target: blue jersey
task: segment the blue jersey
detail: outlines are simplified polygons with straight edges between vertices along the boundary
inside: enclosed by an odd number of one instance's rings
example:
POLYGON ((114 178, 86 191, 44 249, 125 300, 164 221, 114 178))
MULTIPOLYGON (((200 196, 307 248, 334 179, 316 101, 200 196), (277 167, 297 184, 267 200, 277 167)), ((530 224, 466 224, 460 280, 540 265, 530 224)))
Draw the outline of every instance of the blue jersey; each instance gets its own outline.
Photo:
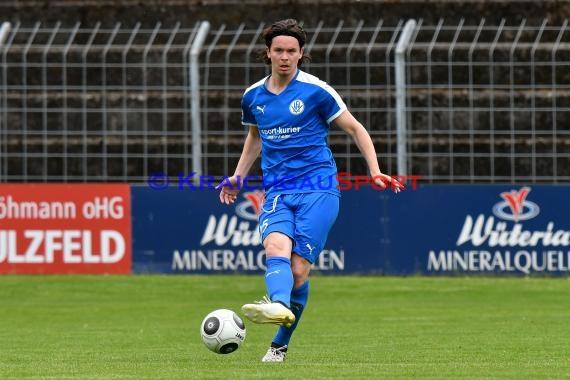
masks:
POLYGON ((283 92, 277 95, 268 91, 265 85, 267 77, 247 88, 242 99, 242 124, 246 126, 257 126, 262 146, 262 155, 261 162, 265 192, 272 194, 319 192, 326 192, 339 195, 337 177, 337 167, 327 141, 330 123, 346 109, 346 105, 334 89, 316 77, 298 69, 295 77, 283 92))

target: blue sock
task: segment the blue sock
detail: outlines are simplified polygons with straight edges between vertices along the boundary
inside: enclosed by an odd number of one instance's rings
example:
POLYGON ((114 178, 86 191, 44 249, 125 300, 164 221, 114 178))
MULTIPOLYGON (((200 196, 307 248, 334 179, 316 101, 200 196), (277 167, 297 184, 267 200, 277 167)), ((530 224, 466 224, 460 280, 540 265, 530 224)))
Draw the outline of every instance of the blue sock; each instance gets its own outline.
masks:
POLYGON ((296 318, 294 324, 288 328, 283 326, 279 327, 277 333, 271 342, 277 345, 282 346, 288 345, 292 335, 297 326, 308 300, 309 288, 309 281, 307 280, 304 284, 299 287, 292 290, 290 299, 291 305, 291 309, 296 318))
POLYGON ((293 284, 293 276, 291 268, 291 263, 289 259, 284 257, 277 257, 276 256, 267 258, 266 263, 265 281, 269 296, 272 302, 280 302, 290 308, 290 301, 293 284))

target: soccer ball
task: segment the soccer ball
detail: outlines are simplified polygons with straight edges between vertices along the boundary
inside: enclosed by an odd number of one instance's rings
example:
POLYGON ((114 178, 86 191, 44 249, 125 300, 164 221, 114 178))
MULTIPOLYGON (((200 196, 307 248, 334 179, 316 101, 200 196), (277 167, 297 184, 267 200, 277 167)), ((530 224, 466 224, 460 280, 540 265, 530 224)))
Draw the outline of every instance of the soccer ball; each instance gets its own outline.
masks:
POLYGON ((202 322, 200 330, 202 340, 206 347, 212 351, 219 354, 228 354, 237 350, 244 341, 246 336, 246 330, 245 325, 241 318, 232 310, 224 309, 219 309, 213 311, 206 316, 202 322))

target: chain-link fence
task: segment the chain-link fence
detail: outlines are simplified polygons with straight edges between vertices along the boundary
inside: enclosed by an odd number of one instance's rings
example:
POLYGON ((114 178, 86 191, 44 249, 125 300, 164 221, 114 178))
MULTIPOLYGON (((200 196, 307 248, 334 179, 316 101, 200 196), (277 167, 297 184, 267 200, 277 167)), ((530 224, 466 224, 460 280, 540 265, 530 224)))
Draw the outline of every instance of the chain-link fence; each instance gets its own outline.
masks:
MULTIPOLYGON (((0 91, 0 181, 7 182, 145 182, 148 175, 159 170, 173 176, 192 171, 192 131, 191 50, 200 26, 157 26, 151 29, 135 28, 70 25, 15 25, 6 31, 0 47, 1 62, 0 91)), ((418 20, 405 51, 406 172, 423 176, 424 181, 449 183, 506 182, 568 182, 570 178, 570 56, 570 38, 565 21, 562 25, 537 24, 488 24, 483 20, 473 26, 460 22, 425 25, 418 20)), ((309 38, 306 49, 314 60, 303 68, 334 86, 357 118, 365 125, 373 138, 383 171, 394 174, 398 172, 395 54, 406 20, 389 25, 380 20, 376 24, 350 23, 305 25, 309 38)), ((233 173, 246 133, 240 122, 240 100, 244 89, 270 72, 256 56, 262 47, 259 37, 266 24, 255 28, 211 26, 199 56, 199 86, 201 141, 200 165, 205 174, 220 176, 233 173)), ((333 126, 329 140, 340 170, 365 175, 367 168, 354 143, 343 132, 333 126)))

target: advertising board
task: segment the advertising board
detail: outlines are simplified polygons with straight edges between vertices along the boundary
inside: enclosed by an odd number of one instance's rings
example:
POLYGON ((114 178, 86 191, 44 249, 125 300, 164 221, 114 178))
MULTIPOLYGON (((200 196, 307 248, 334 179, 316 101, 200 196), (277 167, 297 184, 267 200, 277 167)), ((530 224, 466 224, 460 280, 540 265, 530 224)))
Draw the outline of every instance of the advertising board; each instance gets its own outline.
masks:
MULTIPOLYGON (((448 275, 453 274, 567 274, 570 270, 570 223, 566 216, 570 214, 570 207, 566 201, 570 188, 566 186, 442 185, 420 185, 413 191, 407 190, 396 195, 389 191, 380 191, 367 187, 342 191, 340 212, 326 245, 313 269, 321 273, 342 274, 354 273, 399 275, 426 274, 448 275)), ((242 192, 234 205, 220 204, 216 191, 188 191, 173 189, 158 191, 143 187, 133 187, 134 273, 258 273, 264 270, 265 257, 258 230, 257 217, 263 198, 260 192, 242 192)))
POLYGON ((2 184, 0 188, 0 273, 9 274, 48 274, 87 273, 91 274, 114 273, 130 273, 132 260, 130 189, 129 185, 101 184, 2 184))

